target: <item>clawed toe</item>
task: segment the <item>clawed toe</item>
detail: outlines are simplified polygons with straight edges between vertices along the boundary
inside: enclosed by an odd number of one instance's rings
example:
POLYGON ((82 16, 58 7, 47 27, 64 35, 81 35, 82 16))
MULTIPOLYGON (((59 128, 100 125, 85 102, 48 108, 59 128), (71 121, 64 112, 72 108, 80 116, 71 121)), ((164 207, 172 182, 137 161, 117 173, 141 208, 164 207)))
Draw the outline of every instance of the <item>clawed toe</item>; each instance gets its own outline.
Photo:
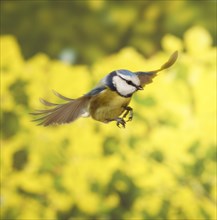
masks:
POLYGON ((120 128, 125 128, 127 122, 132 121, 133 117, 133 109, 131 107, 127 106, 126 108, 125 106, 125 110, 123 116, 124 117, 119 117, 112 119, 107 119, 106 122, 116 121, 117 126, 120 128), (124 119, 127 118, 126 120, 124 119))
POLYGON ((126 108, 125 106, 125 112, 123 116, 123 118, 126 118, 129 113, 129 116, 127 120, 126 121, 126 122, 131 121, 132 121, 133 117, 133 109, 131 107, 127 106, 126 108))
POLYGON ((126 122, 123 118, 118 118, 116 119, 117 123, 116 123, 119 128, 125 128, 126 122))

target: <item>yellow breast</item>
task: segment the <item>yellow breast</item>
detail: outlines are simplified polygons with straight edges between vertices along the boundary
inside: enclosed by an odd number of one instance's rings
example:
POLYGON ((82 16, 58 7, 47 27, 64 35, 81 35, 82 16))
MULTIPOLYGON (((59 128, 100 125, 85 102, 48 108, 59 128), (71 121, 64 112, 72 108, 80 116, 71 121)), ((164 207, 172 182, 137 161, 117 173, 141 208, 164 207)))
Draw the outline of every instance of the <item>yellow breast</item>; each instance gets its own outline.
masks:
POLYGON ((97 95, 91 98, 89 108, 89 110, 91 117, 98 121, 107 122, 116 118, 120 116, 124 111, 126 106, 128 106, 129 103, 131 99, 131 97, 126 97, 128 98, 122 97, 115 92, 108 89, 109 90, 105 90, 97 95))

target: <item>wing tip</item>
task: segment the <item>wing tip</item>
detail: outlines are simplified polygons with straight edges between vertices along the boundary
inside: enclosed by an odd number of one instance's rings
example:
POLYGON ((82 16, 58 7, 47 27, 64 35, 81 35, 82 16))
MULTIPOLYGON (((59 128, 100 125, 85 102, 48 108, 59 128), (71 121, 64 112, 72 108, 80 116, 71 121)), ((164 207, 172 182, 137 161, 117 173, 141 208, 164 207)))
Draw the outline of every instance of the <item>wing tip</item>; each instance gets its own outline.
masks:
POLYGON ((178 57, 178 50, 177 50, 172 53, 167 61, 168 62, 166 62, 162 65, 160 69, 156 70, 156 72, 158 72, 168 68, 172 66, 176 61, 178 57))
POLYGON ((176 51, 174 51, 172 55, 171 55, 169 60, 172 60, 174 62, 171 64, 175 63, 176 59, 177 60, 179 52, 178 51, 177 49, 176 51))

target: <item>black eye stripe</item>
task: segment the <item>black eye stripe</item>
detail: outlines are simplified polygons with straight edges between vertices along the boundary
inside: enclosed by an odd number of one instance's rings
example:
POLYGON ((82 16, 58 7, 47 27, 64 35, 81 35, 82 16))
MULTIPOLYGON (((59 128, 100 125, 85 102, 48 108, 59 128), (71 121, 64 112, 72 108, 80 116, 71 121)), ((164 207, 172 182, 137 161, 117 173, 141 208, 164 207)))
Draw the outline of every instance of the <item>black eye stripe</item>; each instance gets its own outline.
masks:
POLYGON ((137 87, 132 81, 124 79, 123 77, 119 76, 119 77, 125 81, 128 85, 133 85, 131 86, 137 87))
POLYGON ((135 86, 136 85, 132 83, 134 82, 127 80, 125 81, 130 85, 131 85, 135 86))

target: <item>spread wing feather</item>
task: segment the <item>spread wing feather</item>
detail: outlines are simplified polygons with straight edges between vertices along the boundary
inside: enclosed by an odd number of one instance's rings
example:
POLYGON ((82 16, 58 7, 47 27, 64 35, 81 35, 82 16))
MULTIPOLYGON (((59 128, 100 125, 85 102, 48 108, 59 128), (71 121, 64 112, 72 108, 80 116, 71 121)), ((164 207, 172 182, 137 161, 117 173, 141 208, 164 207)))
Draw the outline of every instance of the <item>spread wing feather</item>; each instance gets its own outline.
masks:
POLYGON ((56 92, 53 93, 56 95, 60 98, 67 101, 66 103, 61 104, 57 104, 51 103, 43 99, 39 100, 46 106, 51 107, 50 109, 40 110, 35 111, 37 112, 29 113, 36 116, 39 117, 33 120, 39 122, 38 126, 39 125, 47 126, 55 124, 61 124, 68 123, 72 122, 87 112, 88 103, 90 98, 86 96, 83 96, 77 99, 71 99, 64 96, 56 92))
POLYGON ((68 123, 72 122, 83 115, 84 114, 88 113, 88 107, 89 101, 91 97, 98 94, 103 91, 106 87, 102 85, 100 86, 95 88, 88 93, 81 97, 77 99, 72 99, 64 96, 57 92, 53 90, 54 95, 65 101, 67 101, 66 103, 60 104, 52 103, 48 101, 41 98, 40 101, 43 105, 48 107, 48 109, 38 110, 29 114, 31 114, 37 117, 33 121, 39 122, 38 126, 39 125, 47 126, 57 124, 61 124, 68 123))
POLYGON ((75 99, 73 99, 69 98, 62 95, 54 90, 51 91, 55 94, 53 95, 55 95, 60 98, 67 101, 71 101, 75 99))
POLYGON ((140 80, 140 82, 143 87, 147 84, 151 83, 153 78, 157 75, 158 72, 168 68, 174 64, 177 59, 178 55, 178 51, 175 51, 170 57, 167 62, 162 65, 159 69, 153 71, 145 72, 135 72, 139 78, 140 80))

